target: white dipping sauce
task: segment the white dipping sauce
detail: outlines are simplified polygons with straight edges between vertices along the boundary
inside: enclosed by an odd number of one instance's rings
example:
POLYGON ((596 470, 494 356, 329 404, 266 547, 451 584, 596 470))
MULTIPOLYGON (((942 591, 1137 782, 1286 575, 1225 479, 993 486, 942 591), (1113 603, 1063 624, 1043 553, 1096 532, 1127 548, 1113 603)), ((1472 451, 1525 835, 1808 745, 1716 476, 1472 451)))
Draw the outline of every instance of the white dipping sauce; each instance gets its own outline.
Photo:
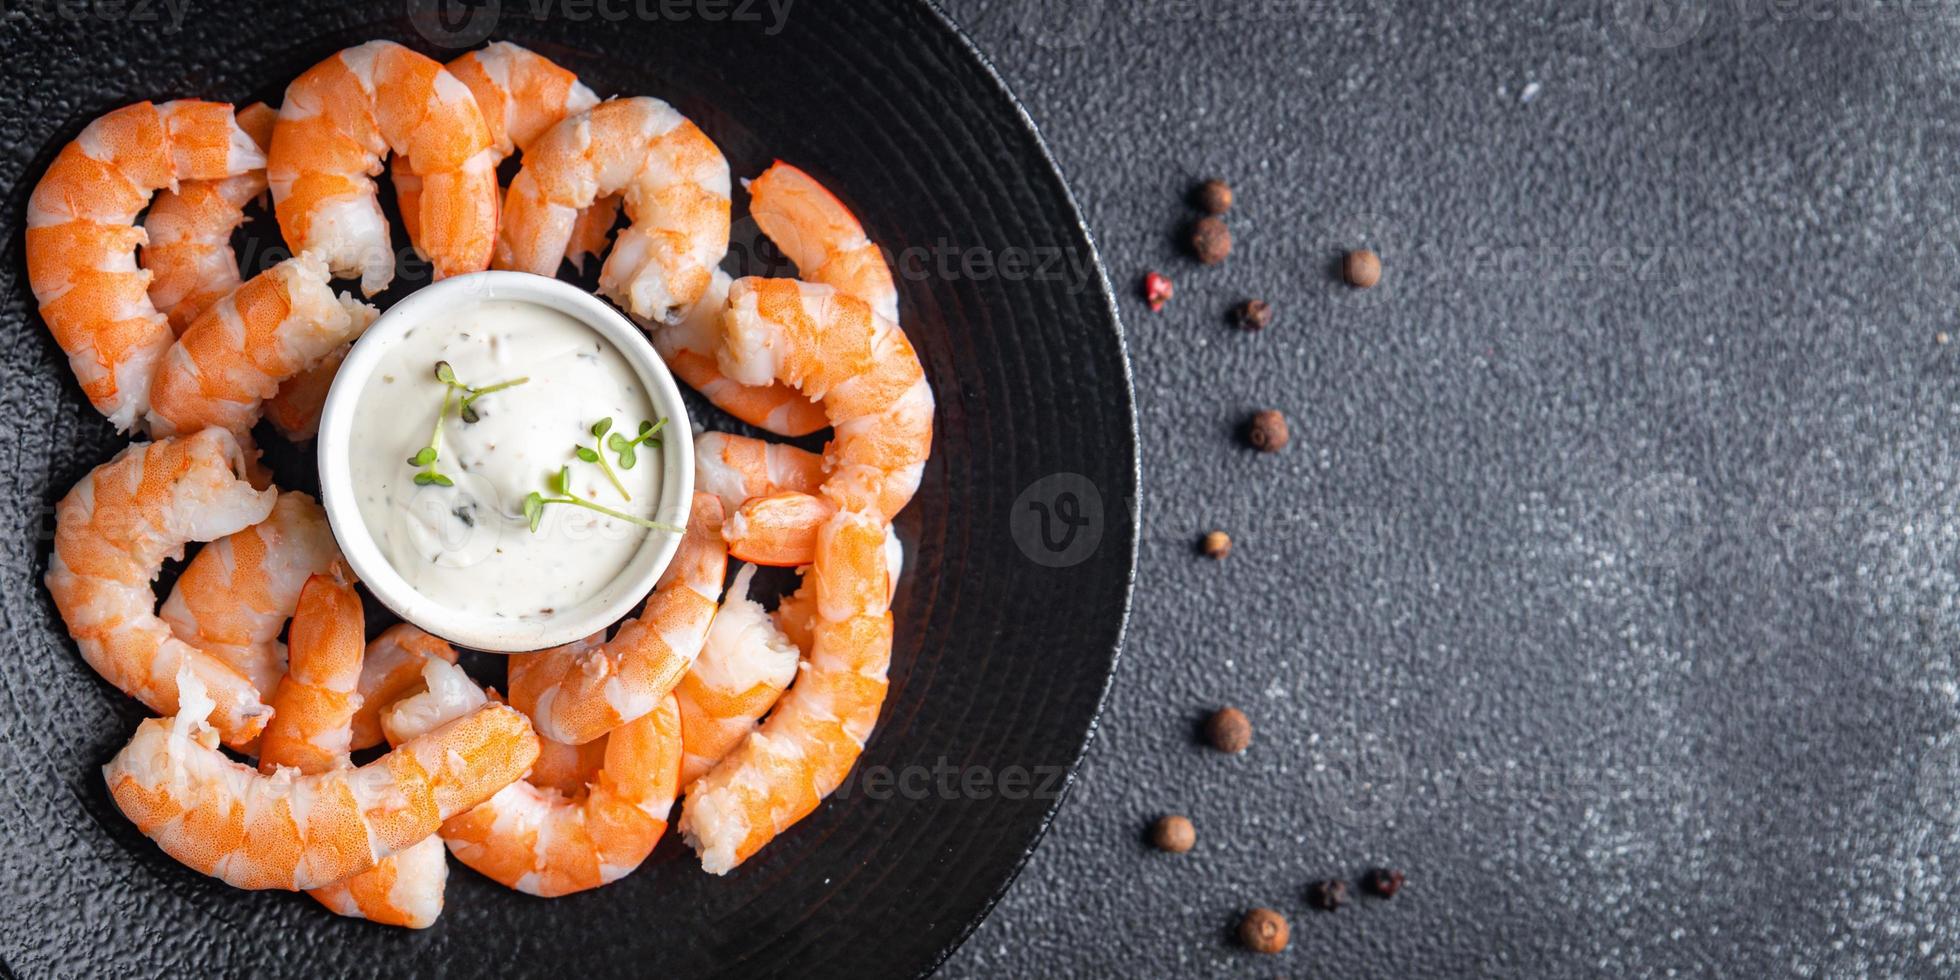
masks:
MULTIPOLYGON (((358 399, 351 437, 351 474, 363 522, 390 565, 422 595, 458 611, 516 619, 543 618, 595 595, 623 571, 649 535, 661 533, 571 504, 547 505, 535 533, 523 513, 527 494, 559 495, 549 480, 568 466, 573 494, 614 510, 652 521, 660 503, 661 453, 650 444, 638 445, 636 464, 629 470, 590 430, 595 422, 611 417, 614 431, 632 439, 643 422, 659 422, 648 393, 627 360, 603 337, 573 317, 526 301, 484 301, 412 329, 386 354, 358 399), (417 466, 408 461, 429 443, 446 390, 434 374, 438 362, 448 362, 458 382, 478 389, 522 377, 529 381, 475 399, 476 422, 464 423, 454 402, 442 422, 436 469, 455 485, 416 485, 417 466), (623 499, 597 463, 580 460, 573 454, 578 445, 597 448, 632 500, 623 499)), ((687 438, 663 429, 664 438, 687 438)))

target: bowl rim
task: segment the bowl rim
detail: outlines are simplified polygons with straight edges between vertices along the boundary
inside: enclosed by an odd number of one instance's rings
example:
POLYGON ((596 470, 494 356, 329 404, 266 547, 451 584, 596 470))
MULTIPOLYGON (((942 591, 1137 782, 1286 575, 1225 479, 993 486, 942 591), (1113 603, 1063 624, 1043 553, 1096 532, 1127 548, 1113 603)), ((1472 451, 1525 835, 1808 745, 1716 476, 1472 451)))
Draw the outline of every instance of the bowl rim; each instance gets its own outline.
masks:
POLYGON ((648 595, 678 549, 682 534, 651 531, 624 571, 595 594, 550 618, 522 621, 450 609, 413 588, 385 557, 361 516, 352 482, 351 449, 356 411, 368 382, 385 355, 410 329, 471 304, 495 301, 528 302, 572 316, 614 345, 640 378, 657 413, 668 418, 668 431, 687 437, 664 439, 661 453, 663 469, 655 520, 684 526, 691 510, 694 470, 692 427, 684 401, 670 372, 641 330, 602 298, 561 280, 525 272, 492 270, 451 277, 425 286, 391 306, 356 341, 332 382, 322 412, 315 450, 323 505, 344 558, 375 598, 407 622, 462 647, 490 652, 521 653, 554 647, 601 632, 624 617, 648 595))

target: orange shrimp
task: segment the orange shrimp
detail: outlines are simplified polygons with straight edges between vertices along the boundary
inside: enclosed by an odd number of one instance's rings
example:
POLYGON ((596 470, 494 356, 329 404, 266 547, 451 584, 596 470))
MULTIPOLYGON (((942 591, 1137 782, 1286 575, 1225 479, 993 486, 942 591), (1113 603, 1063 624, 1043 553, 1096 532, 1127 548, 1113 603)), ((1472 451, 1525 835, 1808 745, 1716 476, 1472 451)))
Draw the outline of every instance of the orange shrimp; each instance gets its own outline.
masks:
MULTIPOLYGON (((524 148, 566 116, 586 111, 598 103, 598 97, 571 72, 539 54, 507 41, 498 41, 449 62, 445 68, 470 90, 489 130, 495 165, 524 148)), ((578 262, 584 252, 600 250, 617 214, 618 198, 603 199, 582 214, 567 256, 578 262)), ((398 204, 411 239, 418 237, 421 181, 402 156, 391 160, 391 176, 396 187, 398 204)))
POLYGON ((816 493, 825 478, 823 456, 793 446, 735 434, 707 431, 695 439, 695 489, 715 494, 722 502, 725 512, 732 513, 750 498, 783 492, 816 493))
MULTIPOLYGON (((803 280, 832 286, 869 304, 877 315, 894 322, 898 321, 897 293, 891 271, 878 247, 868 239, 855 215, 831 192, 798 168, 779 161, 746 185, 751 197, 750 212, 760 230, 795 263, 803 280)), ((721 341, 720 309, 725 305, 728 283, 720 272, 702 304, 681 323, 663 329, 643 321, 641 325, 652 330, 655 347, 675 374, 719 407, 743 421, 782 435, 796 437, 815 432, 829 425, 821 409, 801 393, 779 381, 755 385, 743 385, 724 376, 714 358, 721 341)))
POLYGON ((350 749, 358 751, 382 744, 385 735, 380 721, 383 710, 412 694, 422 681, 423 664, 432 659, 454 665, 458 655, 448 643, 409 624, 403 623, 389 628, 367 645, 357 687, 360 703, 351 721, 350 749))
POLYGON ((875 314, 894 323, 898 322, 898 297, 894 278, 881 250, 867 236, 857 217, 828 189, 800 169, 779 160, 746 185, 751 197, 750 213, 760 230, 797 266, 799 279, 831 286, 870 305, 875 314))
POLYGON ((213 425, 244 433, 258 420, 261 402, 276 393, 279 384, 321 361, 336 348, 364 331, 377 315, 376 309, 344 293, 337 297, 327 283, 326 263, 315 255, 305 254, 286 260, 250 280, 201 314, 163 360, 153 387, 149 426, 152 434, 169 435, 213 425))
POLYGON ((884 524, 868 515, 842 510, 822 526, 810 579, 815 585, 816 612, 809 656, 799 677, 773 708, 767 721, 689 789, 679 826, 685 840, 694 848, 709 873, 722 874, 736 866, 812 811, 846 777, 873 729, 885 698, 893 632, 884 524))
MULTIPOLYGON (((508 786, 484 804, 443 824, 441 834, 451 853, 468 866, 513 889, 541 897, 555 897, 595 888, 623 877, 639 866, 664 834, 677 789, 682 749, 682 730, 674 695, 668 694, 648 713, 581 747, 560 746, 558 780, 580 780, 565 790, 541 783, 536 765, 530 778, 508 786), (598 754, 597 766, 580 779, 589 752, 598 754)), ((417 714, 436 721, 472 702, 470 692, 452 693, 473 684, 456 668, 430 665, 427 669, 429 693, 403 703, 395 714, 417 714), (427 708, 413 704, 417 699, 431 702, 427 708)), ((511 701, 521 711, 538 685, 525 675, 543 661, 512 661, 511 701)), ((597 635, 566 648, 577 654, 601 645, 597 635)))
MULTIPOLYGON (((202 311, 240 285, 241 278, 230 240, 233 232, 244 222, 244 207, 267 191, 266 175, 262 167, 220 180, 189 180, 156 195, 142 223, 148 240, 139 253, 140 265, 154 276, 147 293, 154 304, 166 314, 174 331, 180 335, 202 311)), ((236 111, 237 123, 262 152, 268 147, 277 111, 259 102, 236 111)))
MULTIPOLYGON (((268 699, 275 712, 261 739, 260 770, 269 775, 287 766, 313 776, 348 765, 351 721, 361 699, 356 689, 363 667, 364 613, 345 566, 336 562, 328 573, 311 576, 304 586, 291 626, 292 669, 268 699)), ((441 914, 448 871, 444 847, 438 837, 430 836, 344 881, 310 890, 308 894, 338 914, 409 928, 427 928, 441 914)))
POLYGON ((204 546, 185 568, 158 614, 178 639, 223 661, 250 680, 258 691, 270 694, 286 670, 286 652, 277 639, 293 612, 308 578, 331 567, 340 554, 322 507, 307 494, 281 491, 268 518, 256 524, 204 546))
POLYGON ((619 233, 601 271, 600 291, 635 315, 667 324, 680 318, 706 291, 715 265, 727 251, 730 224, 730 171, 719 149, 699 128, 661 100, 640 97, 609 101, 561 121, 526 148, 523 167, 510 185, 497 244, 496 267, 553 276, 569 247, 579 214, 605 195, 622 194, 630 225, 619 233))
POLYGON ((748 593, 755 566, 746 566, 737 574, 708 632, 701 655, 675 688, 685 755, 679 775, 683 789, 711 769, 746 737, 796 676, 800 652, 748 593))
POLYGON ((390 41, 375 41, 342 50, 303 73, 287 88, 265 164, 283 237, 294 252, 318 251, 338 278, 359 274, 364 293, 371 296, 393 281, 395 258, 373 181, 390 151, 408 158, 408 170, 421 181, 412 245, 432 263, 436 279, 486 269, 496 240, 496 158, 488 126, 469 89, 439 63, 390 41))
POLYGON ((120 431, 130 431, 148 410, 151 379, 175 335, 147 293, 152 276, 138 268, 134 252, 146 234, 133 223, 155 192, 187 180, 225 180, 264 167, 265 158, 225 104, 182 100, 160 104, 143 102, 117 109, 96 119, 59 152, 28 198, 25 239, 27 272, 40 312, 92 404, 120 431))
POLYGON ((512 657, 512 668, 536 672, 534 722, 544 738, 573 745, 586 743, 658 708, 698 656, 716 610, 726 570, 726 551, 721 537, 721 502, 710 494, 696 492, 685 536, 638 619, 625 621, 608 644, 571 647, 512 657))
POLYGON ((443 821, 481 803, 521 776, 537 757, 537 739, 522 714, 504 705, 488 705, 404 744, 362 768, 343 767, 308 776, 284 767, 267 776, 225 757, 203 718, 213 706, 196 677, 186 673, 182 680, 182 707, 175 717, 143 721, 130 743, 105 766, 104 774, 115 802, 140 830, 180 863, 240 888, 308 890, 341 882, 433 835, 443 821))
POLYGON ((744 422, 784 436, 798 437, 818 431, 830 425, 821 408, 793 388, 778 383, 756 386, 743 385, 724 376, 714 358, 721 341, 721 317, 732 279, 718 268, 713 271, 708 289, 680 322, 666 327, 646 318, 634 316, 635 322, 650 334, 653 345, 676 376, 727 413, 744 422))
POLYGON ((170 627, 156 615, 153 582, 166 559, 181 556, 185 543, 219 538, 263 521, 275 507, 276 490, 256 490, 243 476, 247 463, 235 439, 222 429, 208 429, 189 437, 134 444, 83 478, 57 505, 55 543, 45 582, 84 659, 105 679, 163 715, 177 713, 182 680, 190 677, 214 701, 215 725, 229 746, 244 746, 259 734, 270 713, 252 682, 222 660, 173 636, 170 627))
POLYGON ((836 431, 825 452, 828 473, 818 495, 776 494, 748 501, 726 522, 732 555, 762 564, 799 565, 811 562, 815 527, 836 511, 857 511, 886 522, 905 506, 915 491, 930 452, 934 399, 915 350, 898 325, 875 314, 866 302, 826 286, 794 280, 750 278, 735 282, 724 317, 724 341, 719 362, 730 378, 752 385, 774 377, 819 400, 836 431))

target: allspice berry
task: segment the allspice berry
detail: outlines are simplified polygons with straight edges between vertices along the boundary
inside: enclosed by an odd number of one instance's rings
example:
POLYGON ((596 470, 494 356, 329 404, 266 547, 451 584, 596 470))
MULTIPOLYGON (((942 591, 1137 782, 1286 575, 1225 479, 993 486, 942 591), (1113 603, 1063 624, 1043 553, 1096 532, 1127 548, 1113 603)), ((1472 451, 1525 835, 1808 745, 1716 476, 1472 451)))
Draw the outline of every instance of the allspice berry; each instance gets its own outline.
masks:
POLYGON ((1255 448, 1264 452, 1277 452, 1285 448, 1290 440, 1289 426, 1283 414, 1276 410, 1263 410, 1254 415, 1250 421, 1247 432, 1248 442, 1255 448))
POLYGON ((1246 715, 1234 706, 1218 709, 1207 721, 1205 727, 1206 738, 1215 749, 1229 753, 1239 753, 1249 747, 1252 737, 1252 726, 1246 715))
POLYGON ((1239 940, 1248 948, 1261 953, 1275 954, 1284 950, 1289 943, 1290 930, 1286 920, 1280 913, 1268 908, 1255 908, 1246 913, 1239 926, 1239 940))
POLYGON ((1221 179, 1212 178, 1199 185, 1194 195, 1195 204, 1207 214, 1220 215, 1230 210, 1234 202, 1234 194, 1231 186, 1221 179))
POLYGON ((1349 284, 1357 288, 1371 288, 1380 282, 1382 271, 1381 260, 1376 253, 1368 249, 1361 249, 1350 252, 1347 256, 1344 265, 1344 275, 1349 284))
POLYGON ((1205 555, 1216 560, 1221 560, 1227 557, 1231 552, 1233 544, 1229 535, 1220 529, 1205 534, 1201 544, 1202 551, 1205 555))
POLYGON ((1166 815, 1154 823, 1151 833, 1151 839, 1154 846, 1166 852, 1180 854, 1190 851, 1195 844, 1195 829, 1193 823, 1186 817, 1179 815, 1166 815))
POLYGON ((1221 218, 1208 216, 1198 220, 1193 226, 1191 236, 1191 248, 1201 263, 1208 265, 1214 265, 1224 261, 1232 252, 1232 238, 1229 229, 1221 218))
POLYGON ((1406 880, 1404 872, 1396 869, 1378 868, 1370 871, 1363 880, 1368 889, 1383 898, 1391 898, 1395 896, 1406 880))
POLYGON ((1262 300, 1254 299, 1247 301, 1237 308, 1234 315, 1237 324, 1243 329, 1250 331, 1260 331, 1269 326, 1273 318, 1273 311, 1270 304, 1262 300))
POLYGON ((1308 896, 1310 903, 1315 907, 1324 911, 1335 911, 1348 901, 1348 886, 1346 880, 1332 879, 1316 882, 1309 887, 1308 896))

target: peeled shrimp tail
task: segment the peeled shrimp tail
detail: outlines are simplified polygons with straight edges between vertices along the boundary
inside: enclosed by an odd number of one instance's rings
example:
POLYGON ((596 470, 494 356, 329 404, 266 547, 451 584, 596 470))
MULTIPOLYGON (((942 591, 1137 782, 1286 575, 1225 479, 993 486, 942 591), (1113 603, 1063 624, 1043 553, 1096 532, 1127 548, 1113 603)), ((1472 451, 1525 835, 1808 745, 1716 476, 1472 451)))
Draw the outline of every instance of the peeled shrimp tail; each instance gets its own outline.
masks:
POLYGON ((268 776, 226 758, 200 720, 210 703, 194 679, 186 679, 183 714, 142 722, 131 742, 103 770, 113 798, 138 829, 184 865, 242 888, 304 890, 341 882, 435 833, 442 821, 478 805, 521 776, 537 757, 537 744, 528 722, 513 708, 491 704, 401 746, 369 765, 306 775, 284 768, 268 776))
POLYGON ((274 395, 281 383, 301 373, 365 330, 377 315, 374 308, 344 295, 337 297, 327 283, 327 268, 322 260, 310 254, 290 258, 249 281, 202 313, 163 359, 154 387, 148 423, 152 433, 167 435, 216 425, 239 433, 250 429, 259 417, 261 401, 274 395))
POLYGON ((177 638, 220 659, 248 678, 259 691, 270 694, 286 671, 286 653, 278 638, 295 609, 308 577, 327 570, 340 555, 323 509, 307 494, 281 491, 267 519, 203 547, 185 568, 159 613, 177 638))
POLYGON ((828 285, 869 304, 877 315, 895 323, 899 320, 897 291, 891 270, 880 248, 868 238, 856 216, 827 188, 800 169, 779 160, 748 184, 751 215, 760 230, 796 265, 800 280, 828 285))
POLYGON ((689 789, 680 822, 680 830, 710 873, 721 874, 732 869, 809 813, 840 784, 855 763, 878 718, 886 692, 892 637, 884 525, 870 516, 844 512, 824 524, 810 578, 814 581, 817 611, 809 657, 802 672, 759 729, 689 789))
POLYGON ((155 192, 187 180, 224 180, 264 167, 266 157, 238 125, 228 104, 184 100, 159 104, 143 102, 117 109, 96 119, 59 152, 28 198, 25 237, 27 273, 41 314, 92 404, 120 431, 130 431, 149 409, 150 386, 157 365, 175 337, 168 320, 147 294, 153 276, 137 267, 135 249, 147 239, 133 223, 155 192))
MULTIPOLYGON (((237 287, 241 279, 230 236, 244 222, 244 208, 268 190, 263 167, 220 180, 188 180, 156 196, 142 223, 148 242, 138 254, 142 267, 154 276, 147 292, 155 305, 166 314, 173 329, 180 335, 202 311, 237 287)), ((259 102, 236 111, 237 123, 261 151, 268 147, 277 111, 259 102)))
POLYGON ((221 660, 178 639, 155 611, 154 581, 166 559, 181 556, 185 543, 222 537, 263 521, 275 506, 276 490, 256 490, 244 478, 246 462, 236 440, 222 429, 210 429, 187 437, 135 444, 85 477, 57 504, 55 544, 45 582, 84 659, 107 680, 161 714, 177 713, 180 681, 189 677, 213 700, 212 722, 230 746, 245 746, 264 728, 269 711, 251 681, 221 660))
POLYGON ((695 439, 695 488, 714 494, 722 501, 725 511, 732 514, 751 498, 784 492, 815 493, 821 486, 825 473, 823 456, 789 445, 736 434, 708 431, 695 439))
POLYGON ((545 739, 580 745, 654 710, 671 691, 698 656, 717 608, 726 569, 726 551, 721 534, 721 504, 712 494, 695 493, 687 531, 676 554, 639 617, 623 623, 610 643, 586 649, 578 645, 522 656, 538 681, 534 720, 545 739))

